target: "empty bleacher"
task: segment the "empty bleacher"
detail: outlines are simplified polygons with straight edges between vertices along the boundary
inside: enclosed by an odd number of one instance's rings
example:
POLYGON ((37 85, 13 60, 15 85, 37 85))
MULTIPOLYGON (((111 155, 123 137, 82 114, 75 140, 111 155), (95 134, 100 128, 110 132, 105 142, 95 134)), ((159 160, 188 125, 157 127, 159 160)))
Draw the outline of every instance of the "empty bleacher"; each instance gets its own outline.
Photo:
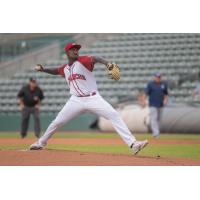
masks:
MULTIPOLYGON (((152 75, 158 71, 163 75, 163 79, 172 84, 169 84, 170 88, 169 90, 172 101, 178 103, 200 103, 200 97, 192 97, 191 93, 197 84, 197 80, 189 81, 187 79, 180 85, 176 84, 181 77, 187 77, 187 75, 194 75, 199 73, 200 65, 200 34, 166 34, 129 34, 118 34, 114 35, 108 39, 94 43, 91 47, 85 49, 81 49, 80 54, 82 55, 88 54, 102 57, 108 60, 118 63, 121 69, 121 78, 119 82, 115 82, 109 79, 105 70, 105 66, 97 64, 94 70, 99 90, 102 96, 111 103, 114 104, 128 97, 134 99, 135 92, 143 90, 147 82, 152 79, 152 75)), ((43 102, 42 111, 45 112, 58 112, 70 96, 68 87, 67 87, 64 79, 59 76, 53 76, 43 73, 37 73, 32 70, 30 70, 23 73, 16 73, 11 80, 0 80, 0 112, 18 112, 18 101, 16 97, 18 91, 22 86, 28 82, 29 77, 36 77, 40 86, 44 90, 45 98, 43 102)), ((67 61, 61 58, 60 60, 50 60, 46 62, 46 65, 53 67, 57 67, 67 61)))

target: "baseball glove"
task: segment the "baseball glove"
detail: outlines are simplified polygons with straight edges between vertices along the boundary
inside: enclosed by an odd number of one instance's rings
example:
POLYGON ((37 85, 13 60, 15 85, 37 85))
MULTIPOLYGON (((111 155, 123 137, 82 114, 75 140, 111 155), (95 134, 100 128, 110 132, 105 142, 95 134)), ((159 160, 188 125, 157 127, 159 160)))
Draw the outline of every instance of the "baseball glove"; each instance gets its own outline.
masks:
POLYGON ((109 75, 111 79, 118 80, 120 79, 120 69, 118 65, 114 63, 108 63, 107 65, 108 75, 109 75))

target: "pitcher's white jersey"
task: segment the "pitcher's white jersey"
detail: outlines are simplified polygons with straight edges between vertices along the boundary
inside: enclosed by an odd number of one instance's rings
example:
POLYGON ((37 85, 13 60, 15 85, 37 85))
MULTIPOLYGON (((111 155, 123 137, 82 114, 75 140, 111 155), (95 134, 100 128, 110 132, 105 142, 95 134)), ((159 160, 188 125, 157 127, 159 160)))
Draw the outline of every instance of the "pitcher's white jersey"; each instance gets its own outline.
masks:
POLYGON ((66 81, 70 88, 70 94, 77 96, 85 96, 95 92, 97 92, 97 86, 95 78, 92 72, 94 67, 94 60, 92 56, 79 56, 77 60, 71 65, 65 64, 58 68, 58 70, 59 74, 65 77, 66 81))

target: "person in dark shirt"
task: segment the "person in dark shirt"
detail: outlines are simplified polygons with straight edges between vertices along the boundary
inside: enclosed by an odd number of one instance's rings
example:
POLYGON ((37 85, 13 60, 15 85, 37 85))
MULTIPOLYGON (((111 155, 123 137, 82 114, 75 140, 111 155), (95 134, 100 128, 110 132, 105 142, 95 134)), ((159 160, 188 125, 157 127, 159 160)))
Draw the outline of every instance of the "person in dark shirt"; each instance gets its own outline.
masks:
POLYGON ((146 87, 145 90, 145 95, 146 99, 148 95, 149 99, 150 115, 150 123, 152 132, 154 137, 158 137, 160 133, 160 121, 162 112, 162 108, 167 104, 168 98, 168 88, 166 82, 161 81, 161 74, 159 73, 155 73, 154 76, 154 80, 149 82, 146 87))
POLYGON ((43 92, 37 85, 36 79, 34 78, 30 78, 29 83, 29 84, 21 88, 22 89, 18 92, 19 104, 22 115, 21 126, 21 131, 20 133, 22 138, 26 137, 27 135, 27 130, 28 128, 30 115, 32 114, 34 119, 34 129, 36 137, 39 138, 40 134, 40 124, 39 113, 41 102, 44 97, 43 92))

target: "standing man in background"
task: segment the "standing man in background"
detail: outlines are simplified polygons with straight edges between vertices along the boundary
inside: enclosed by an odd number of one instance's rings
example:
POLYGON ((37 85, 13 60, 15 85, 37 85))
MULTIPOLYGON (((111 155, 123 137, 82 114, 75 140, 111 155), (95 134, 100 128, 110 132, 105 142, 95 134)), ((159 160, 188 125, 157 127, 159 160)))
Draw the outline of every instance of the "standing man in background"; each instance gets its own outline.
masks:
POLYGON ((18 92, 19 104, 22 115, 21 127, 21 131, 20 133, 22 138, 25 138, 27 135, 27 131, 29 123, 30 115, 33 114, 34 122, 34 127, 35 135, 38 139, 40 136, 40 126, 39 111, 41 102, 44 97, 42 90, 37 86, 37 83, 35 78, 30 78, 29 83, 29 84, 21 88, 22 89, 18 92))
POLYGON ((161 74, 157 72, 157 73, 154 74, 154 76, 153 80, 148 83, 145 89, 145 99, 146 99, 148 95, 149 99, 150 115, 150 122, 152 133, 155 138, 159 136, 160 132, 160 121, 162 113, 163 107, 164 106, 167 104, 168 98, 168 90, 167 85, 165 82, 161 81, 161 74))

